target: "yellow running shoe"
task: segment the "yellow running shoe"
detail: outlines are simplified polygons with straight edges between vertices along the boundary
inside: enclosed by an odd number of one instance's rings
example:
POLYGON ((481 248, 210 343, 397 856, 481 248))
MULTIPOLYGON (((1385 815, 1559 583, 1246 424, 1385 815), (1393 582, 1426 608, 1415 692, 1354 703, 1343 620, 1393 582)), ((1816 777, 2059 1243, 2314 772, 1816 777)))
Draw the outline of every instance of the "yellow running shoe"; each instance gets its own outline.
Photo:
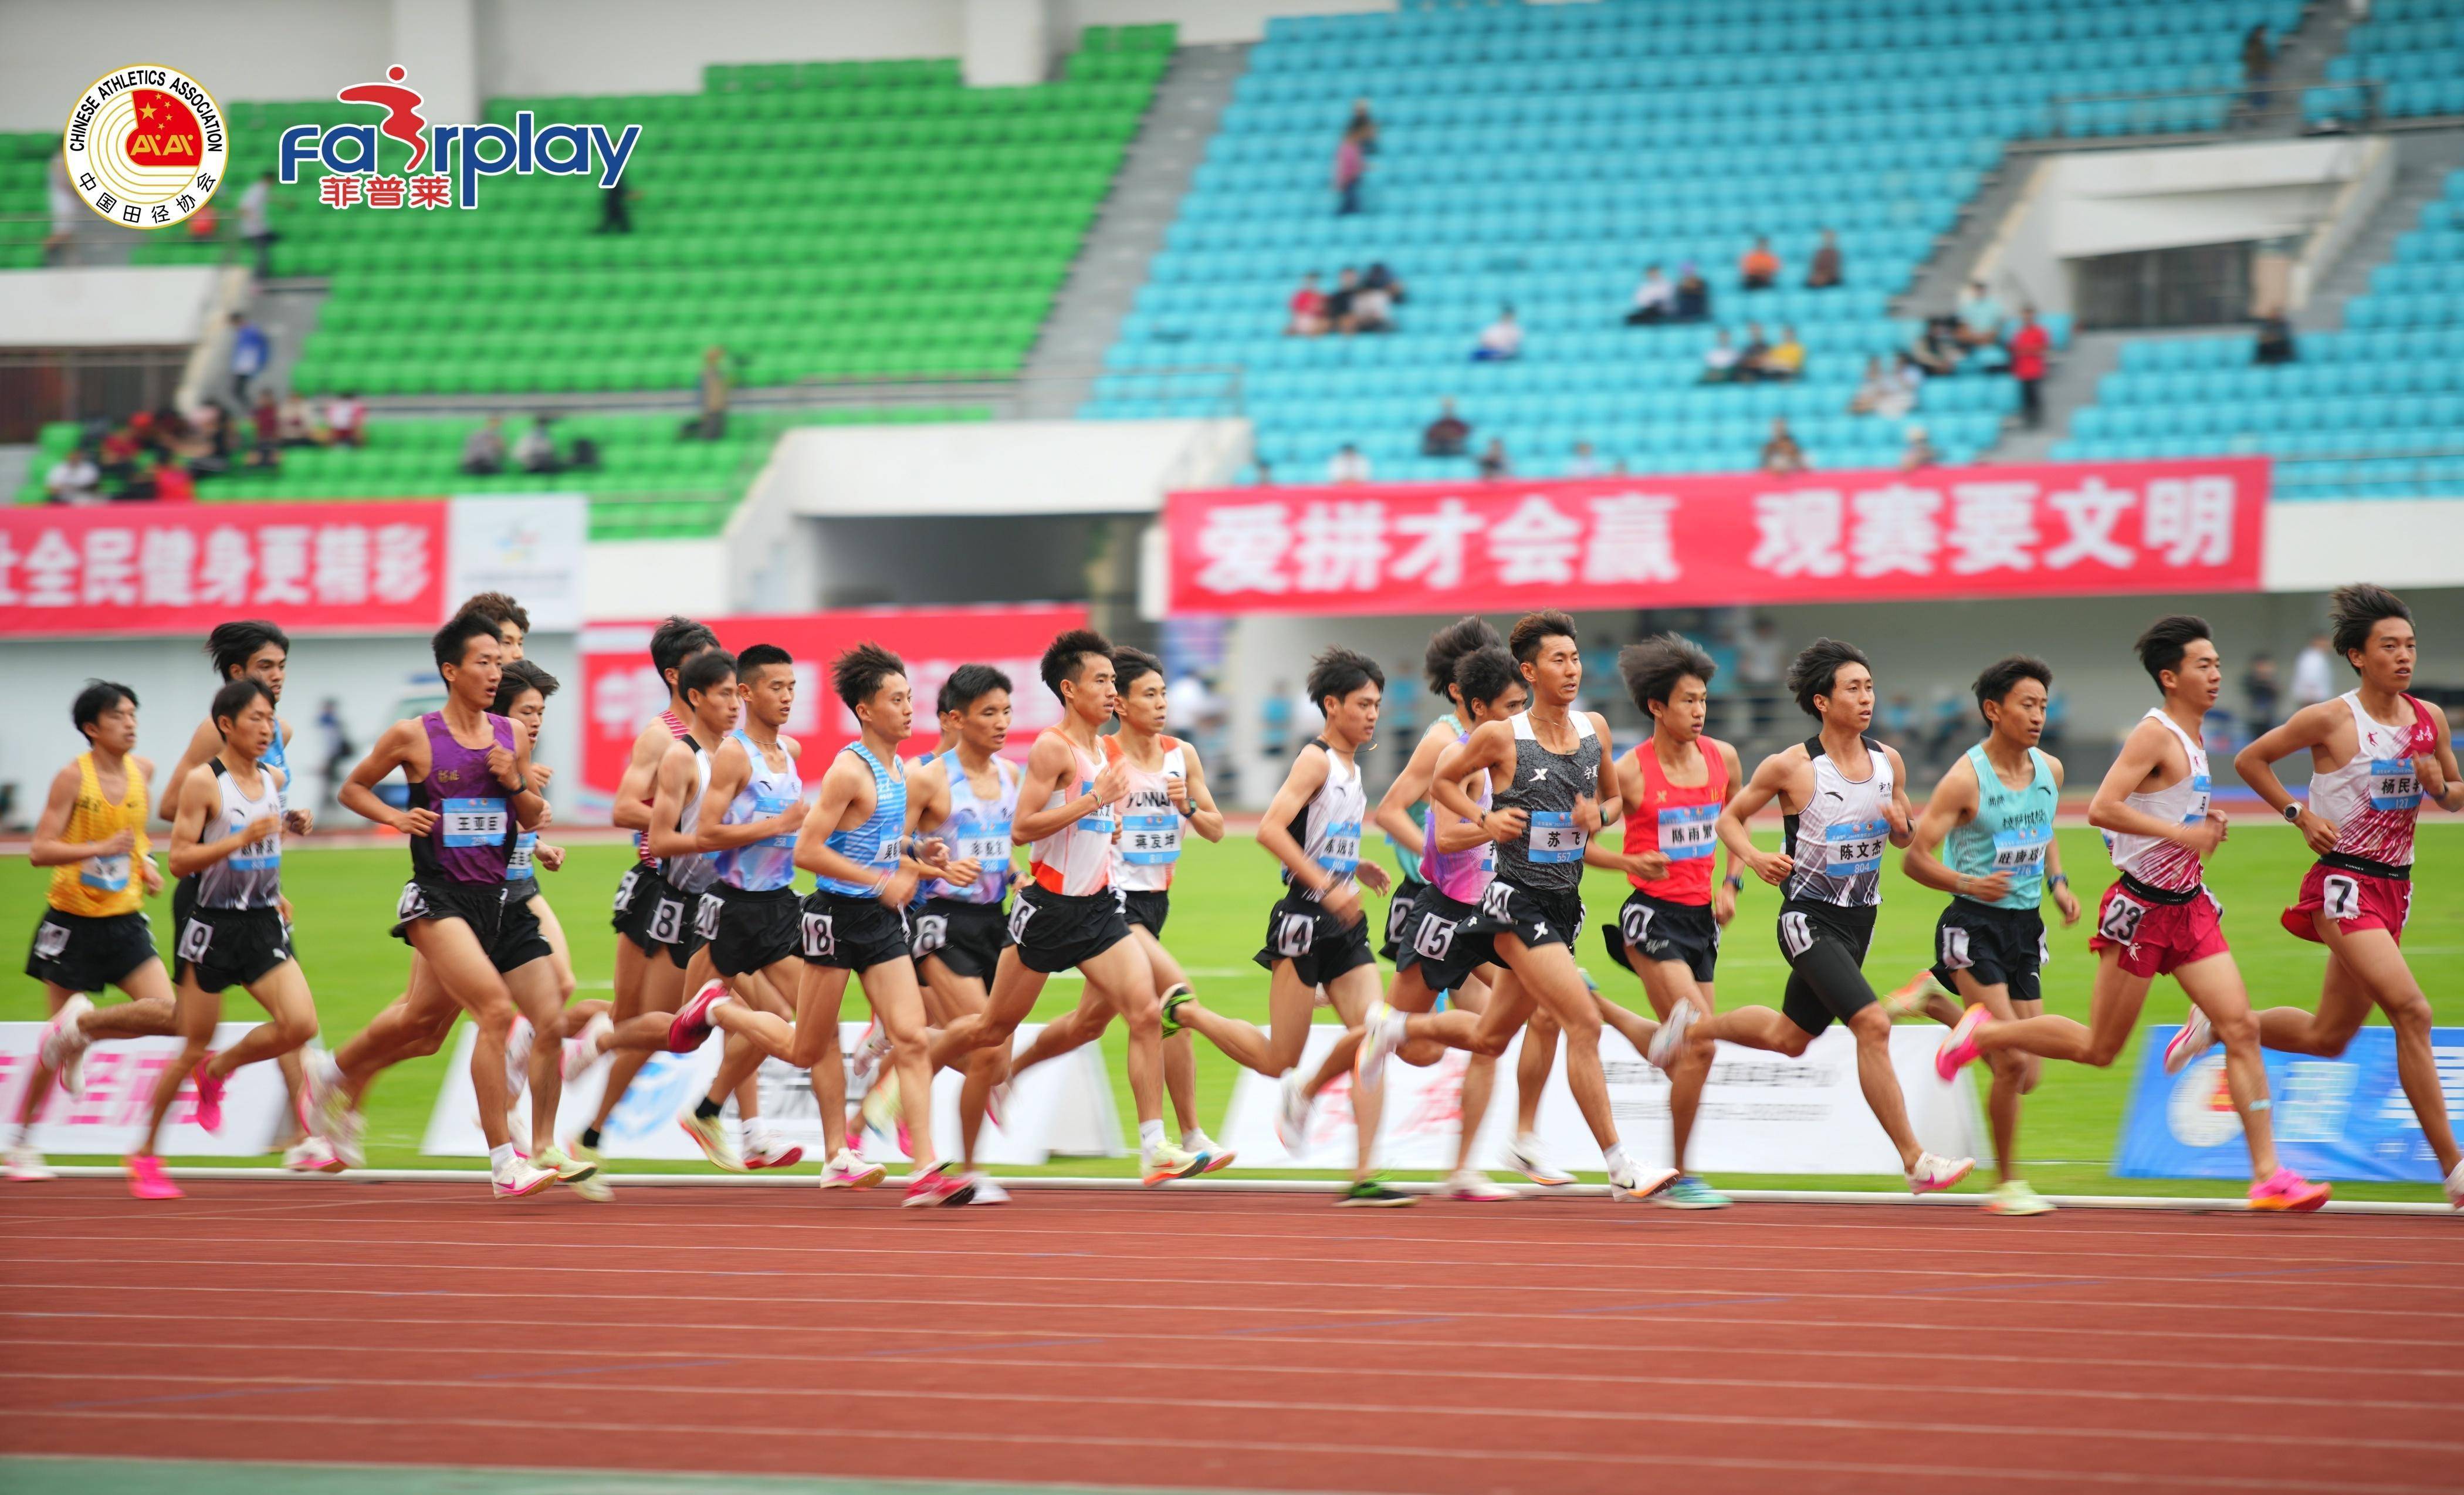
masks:
POLYGON ((717 1116, 702 1117, 689 1110, 677 1117, 679 1124, 714 1166, 730 1173, 741 1173, 746 1171, 737 1150, 721 1118, 717 1116))
POLYGON ((2026 1180, 2011 1179, 1998 1184, 1987 1195, 1983 1207, 1989 1214, 2016 1217, 2039 1215, 2054 1212, 2057 1207, 2036 1192, 2026 1180))

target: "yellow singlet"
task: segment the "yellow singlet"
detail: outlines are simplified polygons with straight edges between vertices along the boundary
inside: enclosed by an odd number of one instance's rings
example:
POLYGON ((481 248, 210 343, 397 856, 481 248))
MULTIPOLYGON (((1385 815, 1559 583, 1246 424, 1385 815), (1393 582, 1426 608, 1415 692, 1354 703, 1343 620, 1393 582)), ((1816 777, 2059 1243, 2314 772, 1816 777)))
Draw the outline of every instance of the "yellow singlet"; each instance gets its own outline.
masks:
POLYGON ((71 843, 102 842, 128 828, 136 831, 133 852, 108 857, 97 856, 55 868, 48 893, 49 906, 65 913, 102 918, 140 911, 144 888, 134 868, 134 859, 151 853, 146 827, 148 802, 146 778, 133 757, 124 759, 126 783, 122 798, 115 803, 103 796, 91 751, 78 757, 79 790, 61 837, 71 843))

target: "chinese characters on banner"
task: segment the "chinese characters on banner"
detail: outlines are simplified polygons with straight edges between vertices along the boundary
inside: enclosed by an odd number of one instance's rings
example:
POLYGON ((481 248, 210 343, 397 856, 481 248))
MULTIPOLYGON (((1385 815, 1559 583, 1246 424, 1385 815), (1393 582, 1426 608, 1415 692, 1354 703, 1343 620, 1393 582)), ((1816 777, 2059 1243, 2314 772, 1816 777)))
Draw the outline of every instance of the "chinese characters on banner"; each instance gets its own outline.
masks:
MULTIPOLYGON (((873 609, 707 620, 731 653, 764 641, 786 649, 794 659, 797 700, 785 730, 802 747, 801 772, 808 786, 816 782, 839 748, 859 736, 854 716, 830 689, 829 666, 837 654, 862 642, 875 642, 905 660, 914 703, 913 736, 903 752, 910 758, 932 751, 939 731, 934 705, 941 686, 959 664, 990 663, 1011 678, 1013 715, 1004 755, 1022 762, 1036 733, 1059 721, 1059 704, 1038 675, 1041 653, 1058 633, 1089 626, 1083 605, 1017 605, 966 608, 873 609)), ((642 726, 669 705, 669 693, 647 655, 652 623, 592 626, 581 637, 585 713, 583 772, 584 791, 603 801, 613 798, 642 726)))
POLYGON ((1558 606, 1575 608, 2257 590, 2270 471, 2265 457, 1769 476, 1765 474, 1228 490, 1172 494, 1166 508, 1173 613, 1409 613, 1558 606))
POLYGON ((0 512, 0 637, 202 632, 234 616, 267 616, 301 631, 426 631, 441 621, 448 548, 448 505, 439 499, 311 504, 118 505, 96 509, 23 508, 0 512))

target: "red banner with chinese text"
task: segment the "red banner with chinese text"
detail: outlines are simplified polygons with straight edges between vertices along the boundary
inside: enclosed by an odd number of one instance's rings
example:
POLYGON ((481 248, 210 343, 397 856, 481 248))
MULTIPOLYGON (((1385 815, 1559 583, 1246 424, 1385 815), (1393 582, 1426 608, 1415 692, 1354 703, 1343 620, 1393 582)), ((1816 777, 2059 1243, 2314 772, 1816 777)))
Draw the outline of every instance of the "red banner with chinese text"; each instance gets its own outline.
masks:
POLYGON ((92 508, 0 508, 0 638, 204 632, 234 617, 267 616, 294 632, 427 631, 441 619, 449 561, 449 504, 443 499, 298 504, 116 504, 92 508))
POLYGON ((1173 613, 1432 613, 1554 607, 1595 608, 2257 590, 2271 465, 2263 456, 2207 459, 1838 473, 1263 488, 1174 493, 1165 506, 1173 613))

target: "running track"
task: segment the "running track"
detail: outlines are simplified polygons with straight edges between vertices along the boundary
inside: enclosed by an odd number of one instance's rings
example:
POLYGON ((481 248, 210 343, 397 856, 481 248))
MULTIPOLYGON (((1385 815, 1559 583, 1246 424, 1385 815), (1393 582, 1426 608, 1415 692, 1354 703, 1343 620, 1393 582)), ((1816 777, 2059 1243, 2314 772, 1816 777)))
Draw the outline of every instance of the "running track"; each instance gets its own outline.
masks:
POLYGON ((630 1189, 604 1207, 562 1197, 497 1204, 475 1185, 196 1182, 183 1203, 139 1207, 113 1182, 67 1181, 2 1190, 0 1452, 887 1477, 1231 1489, 1461 1492, 1972 1492, 1976 1488, 2454 1492, 2464 1440, 2464 1220, 2081 1211, 2013 1222, 1959 1210, 1765 1204, 1697 1216, 1590 1198, 1346 1212, 1316 1197, 1033 1192, 1006 1210, 900 1212, 891 1191, 825 1197, 794 1189, 630 1189))

